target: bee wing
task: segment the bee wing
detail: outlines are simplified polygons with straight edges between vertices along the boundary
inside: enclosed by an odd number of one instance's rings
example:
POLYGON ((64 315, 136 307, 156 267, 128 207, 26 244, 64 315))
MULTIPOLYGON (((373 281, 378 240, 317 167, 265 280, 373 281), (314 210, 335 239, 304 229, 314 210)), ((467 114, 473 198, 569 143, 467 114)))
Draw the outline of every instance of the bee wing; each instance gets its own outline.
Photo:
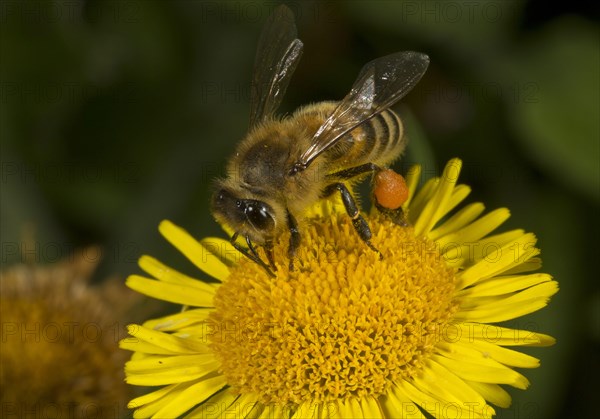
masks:
POLYGON ((250 128, 273 114, 280 104, 287 88, 292 75, 298 63, 302 53, 303 44, 297 37, 297 31, 292 11, 286 6, 282 5, 278 7, 268 19, 260 36, 254 64, 254 72, 251 87, 251 101, 250 128))
POLYGON ((292 172, 304 170, 319 155, 337 143, 340 138, 356 127, 389 107, 406 95, 417 83, 425 73, 429 63, 429 57, 425 54, 414 52, 399 52, 369 62, 362 69, 350 92, 337 106, 332 113, 314 135, 310 145, 303 153, 292 169, 292 172))

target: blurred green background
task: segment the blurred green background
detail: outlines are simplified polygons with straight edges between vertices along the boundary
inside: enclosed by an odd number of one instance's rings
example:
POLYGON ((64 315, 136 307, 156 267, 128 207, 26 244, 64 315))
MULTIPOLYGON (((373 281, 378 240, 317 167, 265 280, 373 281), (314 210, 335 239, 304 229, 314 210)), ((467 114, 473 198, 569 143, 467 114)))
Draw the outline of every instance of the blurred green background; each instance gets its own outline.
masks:
MULTIPOLYGON (((236 142, 244 135, 249 112, 249 87, 256 44, 263 23, 278 2, 124 1, 2 1, 0 13, 1 55, 1 233, 3 266, 32 258, 41 263, 54 262, 82 245, 102 244, 105 256, 97 278, 115 273, 123 277, 137 271, 136 260, 144 252, 181 266, 183 259, 158 236, 157 224, 167 218, 199 237, 222 233, 207 211, 212 179, 219 175, 236 142)), ((423 51, 432 58, 428 73, 398 109, 405 116, 410 143, 408 154, 397 167, 402 171, 415 161, 423 165, 426 178, 438 174, 449 157, 463 158, 461 181, 474 187, 469 201, 483 201, 489 209, 506 206, 513 214, 503 229, 522 228, 538 234, 545 270, 555 276, 562 289, 547 309, 514 322, 514 327, 528 328, 558 337, 556 347, 529 351, 542 359, 542 368, 524 372, 533 384, 528 391, 509 390, 515 399, 512 408, 498 411, 501 418, 592 417, 592 401, 600 392, 600 291, 598 286, 600 97, 599 28, 594 2, 492 1, 364 1, 342 2, 286 2, 295 13, 305 51, 282 107, 284 113, 311 101, 339 99, 345 95, 362 65, 374 58, 401 50, 423 51)))

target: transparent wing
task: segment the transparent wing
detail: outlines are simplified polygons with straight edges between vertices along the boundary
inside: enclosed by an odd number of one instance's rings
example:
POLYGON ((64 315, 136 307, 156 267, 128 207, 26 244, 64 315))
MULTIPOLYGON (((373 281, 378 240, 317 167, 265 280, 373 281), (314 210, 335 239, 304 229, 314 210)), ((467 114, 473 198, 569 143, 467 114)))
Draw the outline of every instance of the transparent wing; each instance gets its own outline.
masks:
POLYGON ((399 52, 369 62, 362 69, 350 92, 339 104, 315 134, 309 147, 294 165, 291 172, 303 171, 319 155, 337 143, 339 139, 362 123, 376 115, 392 105, 404 96, 414 87, 424 74, 429 64, 429 59, 427 55, 415 52, 399 52))
POLYGON ((260 36, 254 64, 254 72, 251 87, 251 101, 250 128, 273 114, 280 104, 287 88, 292 75, 298 63, 302 53, 303 44, 297 37, 297 31, 292 11, 286 6, 280 5, 268 19, 260 36))

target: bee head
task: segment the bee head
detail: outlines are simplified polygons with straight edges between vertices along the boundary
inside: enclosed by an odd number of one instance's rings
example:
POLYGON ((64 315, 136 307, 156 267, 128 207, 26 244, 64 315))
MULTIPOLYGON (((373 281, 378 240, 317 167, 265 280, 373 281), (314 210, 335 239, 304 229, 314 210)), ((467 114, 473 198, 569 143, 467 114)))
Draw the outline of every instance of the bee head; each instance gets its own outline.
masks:
POLYGON ((243 199, 238 197, 226 188, 220 188, 214 194, 212 200, 212 212, 217 220, 228 224, 241 233, 250 236, 253 240, 261 242, 273 236, 275 228, 275 222, 273 210, 268 204, 260 200, 254 199, 243 199))

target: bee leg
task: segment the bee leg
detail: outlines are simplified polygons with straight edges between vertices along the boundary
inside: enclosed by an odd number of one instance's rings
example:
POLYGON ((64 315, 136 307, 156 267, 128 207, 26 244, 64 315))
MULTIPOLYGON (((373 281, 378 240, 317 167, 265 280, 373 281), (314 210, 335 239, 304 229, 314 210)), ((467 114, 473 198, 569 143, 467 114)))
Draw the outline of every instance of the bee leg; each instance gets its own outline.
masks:
POLYGON ((300 246, 301 238, 296 219, 293 217, 289 211, 287 211, 287 218, 288 226, 290 233, 290 237, 288 250, 289 264, 289 270, 292 271, 294 270, 293 264, 293 260, 295 256, 297 248, 300 246))
POLYGON ((372 233, 368 224, 361 214, 355 201, 350 192, 344 184, 340 182, 334 183, 327 186, 324 192, 324 196, 332 195, 336 190, 340 192, 341 198, 347 213, 351 217, 354 228, 361 238, 369 248, 379 254, 381 260, 383 257, 380 251, 371 243, 372 233))
MULTIPOLYGON (((379 172, 383 170, 383 168, 374 163, 367 163, 362 165, 343 170, 330 174, 329 177, 333 179, 351 179, 357 176, 370 172, 377 174, 379 172)), ((401 207, 396 209, 390 209, 382 206, 374 196, 372 200, 378 211, 391 219, 394 223, 403 227, 407 227, 409 224, 407 220, 406 215, 401 207)))
POLYGON ((277 270, 275 265, 273 251, 273 244, 271 241, 267 241, 264 246, 265 251, 270 266, 273 271, 277 270))
POLYGON ((254 262, 261 266, 271 277, 275 278, 276 276, 270 268, 258 255, 250 239, 246 235, 246 241, 251 253, 249 253, 247 249, 244 248, 237 243, 237 239, 240 233, 235 232, 231 238, 230 241, 234 248, 254 262))
POLYGON ((250 236, 246 236, 245 238, 247 245, 247 246, 250 251, 250 252, 254 259, 257 259, 264 263, 258 254, 252 242, 249 237, 250 236))

